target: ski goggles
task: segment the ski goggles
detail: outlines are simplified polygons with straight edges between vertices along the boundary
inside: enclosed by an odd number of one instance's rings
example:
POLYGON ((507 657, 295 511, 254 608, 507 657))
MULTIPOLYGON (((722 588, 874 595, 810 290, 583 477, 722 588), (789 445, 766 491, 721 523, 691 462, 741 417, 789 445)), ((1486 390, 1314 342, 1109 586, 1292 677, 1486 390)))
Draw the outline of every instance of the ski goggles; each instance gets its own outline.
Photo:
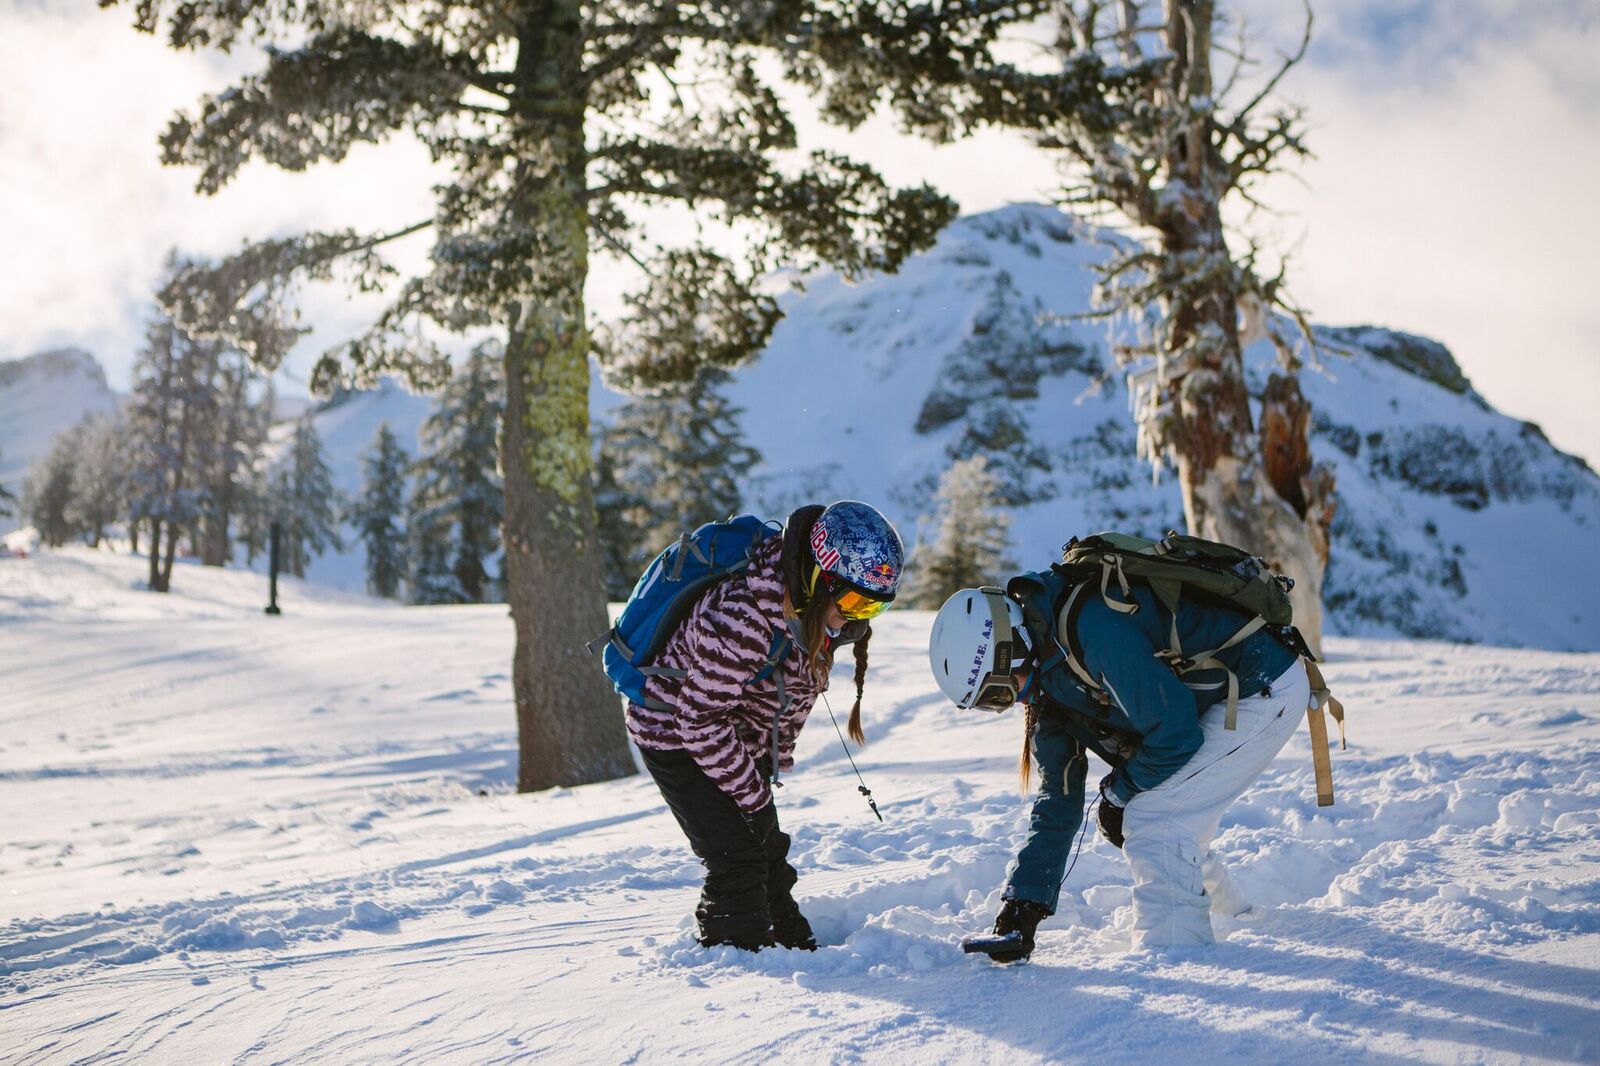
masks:
POLYGON ((853 588, 848 587, 834 596, 834 601, 841 614, 848 620, 858 621, 871 619, 886 611, 890 605, 890 601, 871 598, 853 588))
POLYGON ((816 585, 820 583, 846 620, 861 621, 872 619, 887 610, 893 600, 873 597, 863 592, 854 586, 816 567, 813 571, 809 593, 814 593, 816 585))
POLYGON ((990 674, 984 680, 978 690, 978 695, 971 706, 975 708, 996 713, 1002 713, 1016 703, 1020 696, 1020 690, 1011 674, 1002 675, 990 674))

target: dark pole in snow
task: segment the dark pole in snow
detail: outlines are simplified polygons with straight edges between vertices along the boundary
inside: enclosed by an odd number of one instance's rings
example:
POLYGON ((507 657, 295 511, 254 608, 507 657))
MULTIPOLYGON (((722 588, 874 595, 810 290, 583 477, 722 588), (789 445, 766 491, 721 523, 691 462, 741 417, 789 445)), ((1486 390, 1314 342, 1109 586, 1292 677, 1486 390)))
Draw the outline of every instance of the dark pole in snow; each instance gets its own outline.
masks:
POLYGON ((281 526, 276 520, 270 527, 269 595, 269 603, 265 609, 265 613, 269 615, 277 615, 281 614, 277 601, 277 581, 280 564, 281 526))

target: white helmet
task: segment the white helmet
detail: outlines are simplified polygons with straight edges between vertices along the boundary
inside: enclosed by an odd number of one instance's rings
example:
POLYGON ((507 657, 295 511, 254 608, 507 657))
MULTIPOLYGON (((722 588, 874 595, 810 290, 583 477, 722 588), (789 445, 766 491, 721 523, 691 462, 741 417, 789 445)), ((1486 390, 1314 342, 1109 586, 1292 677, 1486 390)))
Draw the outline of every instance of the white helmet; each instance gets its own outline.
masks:
POLYGON ((1019 691, 1011 672, 1030 658, 1021 606, 998 587, 958 590, 938 611, 931 630, 929 649, 930 665, 941 690, 962 709, 974 707, 999 713, 1016 701, 1019 691))

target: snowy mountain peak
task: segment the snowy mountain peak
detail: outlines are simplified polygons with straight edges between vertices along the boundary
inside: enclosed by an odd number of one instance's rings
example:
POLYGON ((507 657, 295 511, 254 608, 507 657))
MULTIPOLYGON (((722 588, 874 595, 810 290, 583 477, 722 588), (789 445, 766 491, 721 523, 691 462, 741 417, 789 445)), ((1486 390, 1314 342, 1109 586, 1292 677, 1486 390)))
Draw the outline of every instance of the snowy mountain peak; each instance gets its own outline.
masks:
POLYGON ((98 384, 102 389, 109 392, 109 387, 104 370, 92 354, 80 348, 68 347, 38 353, 21 359, 0 362, 0 389, 9 389, 30 381, 46 381, 79 378, 98 384))
MULTIPOLYGON (((0 483, 19 495, 22 481, 33 461, 47 452, 54 437, 89 415, 113 409, 118 399, 108 384, 104 370, 93 355, 79 348, 65 348, 43 352, 18 360, 0 362, 0 483)), ((17 527, 17 518, 0 519, 0 533, 17 527)))
MULTIPOLYGON (((1117 238, 1072 220, 1048 205, 1015 205, 956 221, 930 250, 907 261, 899 273, 848 286, 825 274, 785 300, 785 317, 760 360, 740 371, 729 397, 742 408, 748 438, 766 457, 753 473, 752 505, 771 515, 811 499, 860 498, 881 505, 913 544, 938 477, 954 459, 985 453, 1013 507, 1013 557, 1024 566, 1045 566, 1069 534, 1112 528, 1155 534, 1184 524, 1178 486, 1139 461, 1123 378, 1112 367, 1105 327, 1076 317, 1092 309, 1093 268, 1117 238)), ((1327 585, 1328 623, 1333 633, 1440 637, 1454 640, 1573 649, 1600 647, 1600 617, 1591 594, 1600 578, 1584 547, 1600 527, 1600 479, 1581 461, 1555 450, 1535 427, 1494 411, 1474 389, 1446 347, 1426 338, 1365 325, 1318 330, 1329 351, 1325 372, 1306 371, 1301 383, 1314 408, 1313 452, 1336 469, 1338 502, 1327 585), (1535 536, 1549 554, 1517 549, 1535 536), (1561 569, 1546 564, 1550 553, 1570 562, 1561 569)), ((1250 387, 1257 396, 1276 360, 1269 342, 1246 351, 1250 387)))

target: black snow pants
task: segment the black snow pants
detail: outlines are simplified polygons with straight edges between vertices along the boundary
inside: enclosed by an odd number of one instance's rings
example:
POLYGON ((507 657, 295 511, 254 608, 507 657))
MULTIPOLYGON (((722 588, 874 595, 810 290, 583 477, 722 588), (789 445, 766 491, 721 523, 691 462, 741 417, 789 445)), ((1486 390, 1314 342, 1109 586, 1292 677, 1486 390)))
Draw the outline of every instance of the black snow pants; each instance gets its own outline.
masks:
POLYGON ((815 944, 810 927, 791 895, 798 876, 787 860, 790 838, 779 828, 776 807, 770 802, 760 811, 747 817, 733 800, 705 775, 688 751, 679 750, 662 751, 639 748, 643 761, 707 873, 696 915, 701 944, 708 946, 728 944, 749 950, 775 945, 813 949, 815 944))

